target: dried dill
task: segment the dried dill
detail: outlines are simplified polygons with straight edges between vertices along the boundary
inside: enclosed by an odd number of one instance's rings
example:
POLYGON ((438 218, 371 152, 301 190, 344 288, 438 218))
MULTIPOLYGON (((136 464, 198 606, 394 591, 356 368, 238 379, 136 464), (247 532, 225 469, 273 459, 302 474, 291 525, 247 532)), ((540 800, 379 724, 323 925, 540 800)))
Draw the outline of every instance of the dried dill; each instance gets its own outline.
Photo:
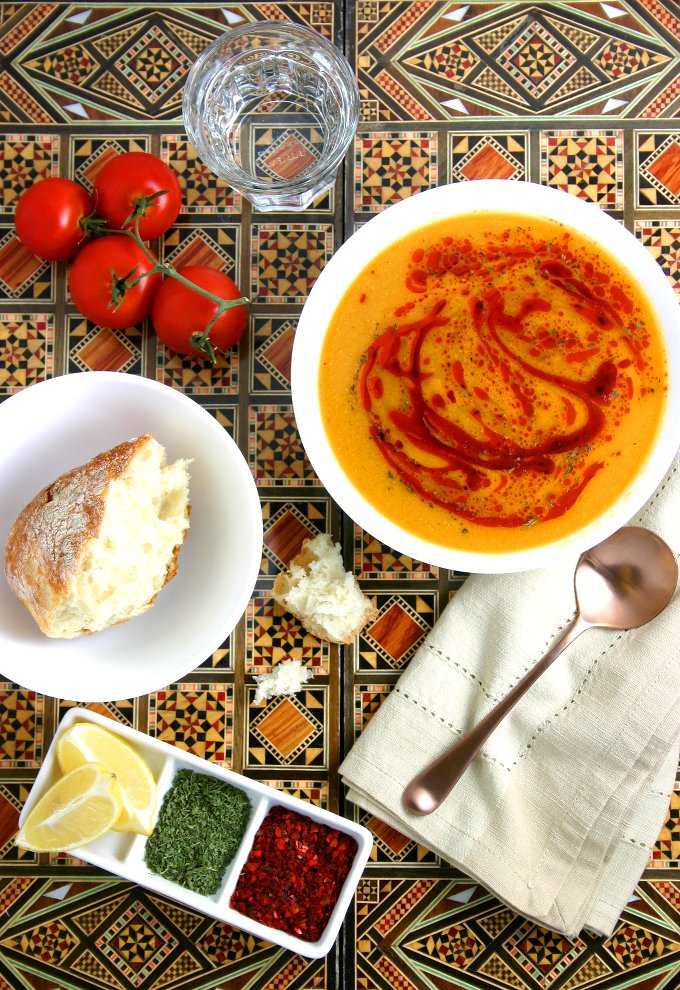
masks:
POLYGON ((186 769, 177 771, 164 798, 155 827, 145 846, 144 860, 150 871, 202 895, 212 895, 219 889, 225 870, 237 851, 249 821, 251 810, 250 802, 246 794, 225 781, 186 769))

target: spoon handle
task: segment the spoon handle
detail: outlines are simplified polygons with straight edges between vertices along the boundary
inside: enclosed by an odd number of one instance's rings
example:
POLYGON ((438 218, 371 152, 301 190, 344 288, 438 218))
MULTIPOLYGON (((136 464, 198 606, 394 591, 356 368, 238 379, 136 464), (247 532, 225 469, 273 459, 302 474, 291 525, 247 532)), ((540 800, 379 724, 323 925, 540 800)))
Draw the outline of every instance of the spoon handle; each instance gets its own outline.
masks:
POLYGON ((497 705, 468 733, 430 764, 408 784, 403 793, 403 803, 414 815, 425 815, 431 813, 439 806, 479 752, 490 735, 524 694, 568 645, 592 625, 578 614, 563 635, 551 648, 521 679, 497 705))

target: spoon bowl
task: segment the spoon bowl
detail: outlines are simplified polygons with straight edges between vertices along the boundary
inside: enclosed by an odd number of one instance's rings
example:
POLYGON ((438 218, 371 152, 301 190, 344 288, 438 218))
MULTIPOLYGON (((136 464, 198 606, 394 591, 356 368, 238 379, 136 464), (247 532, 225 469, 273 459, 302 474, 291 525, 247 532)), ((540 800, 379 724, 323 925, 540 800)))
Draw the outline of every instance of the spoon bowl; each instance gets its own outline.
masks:
POLYGON ((656 534, 644 528, 630 526, 619 530, 581 556, 576 566, 574 581, 577 609, 576 616, 564 634, 493 709, 468 733, 415 777, 404 790, 403 803, 415 815, 429 814, 439 806, 480 751, 490 735, 524 694, 560 654, 586 629, 598 627, 625 630, 637 628, 654 619, 671 600, 678 583, 678 564, 672 549, 656 534))
POLYGON ((678 567, 675 555, 665 542, 653 532, 640 527, 625 527, 581 556, 575 572, 574 584, 579 613, 584 622, 591 626, 626 630, 636 628, 649 622, 667 605, 677 584, 678 567))

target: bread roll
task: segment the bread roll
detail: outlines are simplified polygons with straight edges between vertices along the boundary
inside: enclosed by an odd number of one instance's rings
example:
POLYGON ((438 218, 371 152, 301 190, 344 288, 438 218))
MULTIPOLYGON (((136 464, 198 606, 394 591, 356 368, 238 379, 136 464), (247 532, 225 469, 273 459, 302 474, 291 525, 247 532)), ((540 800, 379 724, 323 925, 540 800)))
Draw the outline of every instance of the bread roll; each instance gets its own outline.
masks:
POLYGON ((67 639, 95 632, 126 621, 150 608, 162 587, 176 574, 178 555, 189 526, 189 464, 181 459, 168 466, 163 446, 150 433, 125 442, 94 457, 91 461, 64 474, 37 494, 15 520, 5 546, 4 567, 11 590, 33 616, 44 635, 67 639))
POLYGON ((377 611, 363 594, 353 574, 345 571, 339 544, 334 544, 329 534, 320 534, 313 539, 304 541, 300 552, 291 560, 288 571, 277 575, 273 588, 274 599, 295 616, 309 632, 321 639, 340 644, 349 644, 369 622, 376 617, 377 611))

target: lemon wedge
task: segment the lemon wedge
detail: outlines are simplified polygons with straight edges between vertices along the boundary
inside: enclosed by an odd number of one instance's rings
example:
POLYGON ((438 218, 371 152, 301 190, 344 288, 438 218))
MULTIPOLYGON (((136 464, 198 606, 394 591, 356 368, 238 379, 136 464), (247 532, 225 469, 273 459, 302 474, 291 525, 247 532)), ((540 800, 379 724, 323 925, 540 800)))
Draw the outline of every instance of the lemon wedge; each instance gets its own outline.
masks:
POLYGON ((89 763, 79 767, 58 780, 37 803, 14 840, 19 847, 34 851, 67 851, 89 843, 109 831, 121 814, 122 806, 121 798, 115 775, 100 765, 89 763))
POLYGON ((157 803, 157 789, 155 780, 149 768, 137 751, 117 734, 90 722, 74 722, 57 740, 57 759, 63 772, 67 773, 84 764, 97 763, 115 774, 123 806, 120 817, 113 826, 115 832, 132 832, 149 836, 152 830, 152 819, 157 803))

